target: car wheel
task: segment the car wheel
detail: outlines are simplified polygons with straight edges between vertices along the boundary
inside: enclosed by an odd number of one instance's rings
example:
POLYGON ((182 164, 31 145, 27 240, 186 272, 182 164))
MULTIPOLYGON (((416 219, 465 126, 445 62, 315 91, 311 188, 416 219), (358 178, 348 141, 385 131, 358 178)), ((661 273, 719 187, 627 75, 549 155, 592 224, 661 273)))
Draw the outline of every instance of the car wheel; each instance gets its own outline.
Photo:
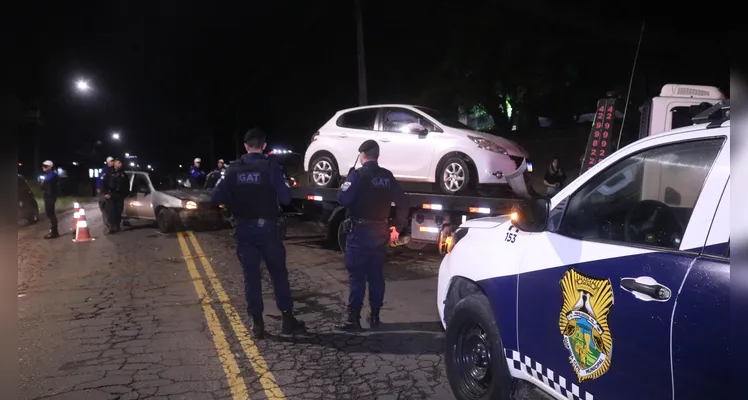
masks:
POLYGON ((468 165, 462 158, 456 157, 451 157, 442 164, 437 177, 441 192, 448 195, 454 195, 464 193, 469 186, 470 180, 470 171, 468 165))
POLYGON ((158 211, 157 218, 157 223, 159 231, 163 233, 169 233, 175 231, 176 222, 176 218, 175 213, 171 210, 167 208, 162 208, 158 211))
POLYGON ((37 223, 39 220, 39 212, 38 208, 34 208, 32 207, 29 211, 28 217, 27 218, 27 222, 29 225, 37 223))
POLYGON ((309 184, 315 187, 324 187, 329 188, 337 186, 337 179, 339 175, 336 161, 330 155, 322 155, 314 158, 310 164, 309 184))
POLYGON ((510 399, 513 387, 513 380, 509 372, 503 346, 493 312, 488 299, 483 294, 472 294, 461 300, 455 305, 447 324, 445 341, 446 345, 445 354, 447 376, 453 393, 457 399, 510 399))

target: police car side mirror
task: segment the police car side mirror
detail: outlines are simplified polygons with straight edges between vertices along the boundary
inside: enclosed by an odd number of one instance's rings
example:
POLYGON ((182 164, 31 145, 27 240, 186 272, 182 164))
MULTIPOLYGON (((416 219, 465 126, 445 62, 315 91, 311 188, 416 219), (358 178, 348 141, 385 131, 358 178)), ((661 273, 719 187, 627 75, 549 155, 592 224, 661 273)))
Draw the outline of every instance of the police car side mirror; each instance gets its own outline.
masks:
POLYGON ((511 218, 513 224, 522 231, 527 232, 542 232, 546 230, 547 226, 550 209, 550 200, 546 197, 539 197, 524 201, 512 209, 511 218))

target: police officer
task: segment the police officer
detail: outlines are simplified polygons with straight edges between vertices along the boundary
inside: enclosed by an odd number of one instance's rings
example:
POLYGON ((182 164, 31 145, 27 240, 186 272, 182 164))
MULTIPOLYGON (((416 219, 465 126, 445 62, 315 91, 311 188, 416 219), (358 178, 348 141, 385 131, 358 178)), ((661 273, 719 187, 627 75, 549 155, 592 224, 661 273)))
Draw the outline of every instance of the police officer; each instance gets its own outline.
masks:
POLYGON ((105 165, 101 170, 100 174, 96 181, 96 191, 99 198, 99 207, 102 214, 102 217, 105 227, 109 227, 107 214, 105 205, 106 203, 106 199, 103 193, 101 193, 102 181, 112 168, 114 161, 114 157, 107 157, 105 165))
POLYGON ((129 180, 122 166, 122 161, 115 158, 112 168, 107 175, 103 178, 102 189, 106 202, 105 206, 108 216, 108 226, 107 233, 112 234, 121 231, 121 218, 124 207, 124 201, 129 193, 129 180))
POLYGON ((366 140, 359 148, 362 167, 349 173, 338 194, 338 203, 347 208, 346 233, 345 264, 349 274, 349 287, 348 315, 345 321, 335 327, 339 329, 349 331, 361 330, 360 317, 367 281, 369 288, 369 302, 371 309, 369 320, 370 328, 377 329, 380 323, 380 310, 383 304, 385 285, 383 274, 383 267, 386 262, 388 241, 397 241, 400 230, 405 229, 407 222, 408 204, 403 190, 390 171, 378 165, 379 147, 375 140, 366 140), (392 201, 396 204, 395 226, 389 226, 389 218, 392 201))
POLYGON ((226 169, 225 164, 223 159, 220 159, 219 158, 216 169, 215 167, 212 172, 225 172, 226 169))
POLYGON ((280 236, 279 202, 287 206, 291 200, 290 190, 282 175, 282 167, 275 161, 262 155, 266 145, 265 133, 256 127, 245 134, 244 140, 247 153, 239 161, 228 168, 223 181, 212 190, 212 201, 215 205, 225 204, 234 216, 236 222, 234 235, 237 247, 237 255, 242 266, 245 283, 244 291, 248 307, 248 313, 253 319, 252 333, 257 338, 263 338, 265 333, 263 316, 264 306, 262 296, 262 288, 260 262, 264 260, 273 283, 277 307, 282 313, 282 332, 286 334, 301 333, 306 330, 304 323, 293 316, 293 305, 286 263, 286 251, 280 236))
POLYGON ((43 197, 45 213, 50 222, 50 230, 48 234, 44 236, 44 239, 53 239, 59 237, 58 226, 58 221, 56 215, 55 205, 59 192, 59 178, 57 174, 54 170, 54 165, 52 161, 47 160, 42 163, 43 172, 41 188, 43 193, 43 197))
POLYGON ((201 168, 201 158, 195 158, 191 167, 189 171, 189 180, 191 188, 202 188, 205 182, 206 174, 201 168))

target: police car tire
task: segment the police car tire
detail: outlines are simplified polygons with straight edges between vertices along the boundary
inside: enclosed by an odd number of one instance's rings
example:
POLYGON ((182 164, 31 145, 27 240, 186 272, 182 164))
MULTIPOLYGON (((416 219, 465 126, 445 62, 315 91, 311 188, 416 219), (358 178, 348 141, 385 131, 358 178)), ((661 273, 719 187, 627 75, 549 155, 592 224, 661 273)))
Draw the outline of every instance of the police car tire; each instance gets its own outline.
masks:
POLYGON ((464 298, 457 303, 452 311, 446 328, 445 349, 446 369, 449 383, 456 399, 476 399, 473 394, 467 393, 462 377, 457 369, 457 341, 463 326, 467 324, 478 324, 487 335, 491 358, 489 367, 492 377, 490 384, 485 393, 480 399, 492 399, 505 400, 510 399, 513 388, 513 380, 509 372, 498 327, 490 303, 484 294, 473 294, 464 298))
POLYGON ((27 224, 30 225, 37 223, 39 220, 39 212, 38 208, 34 209, 35 208, 31 208, 26 219, 27 220, 27 224))

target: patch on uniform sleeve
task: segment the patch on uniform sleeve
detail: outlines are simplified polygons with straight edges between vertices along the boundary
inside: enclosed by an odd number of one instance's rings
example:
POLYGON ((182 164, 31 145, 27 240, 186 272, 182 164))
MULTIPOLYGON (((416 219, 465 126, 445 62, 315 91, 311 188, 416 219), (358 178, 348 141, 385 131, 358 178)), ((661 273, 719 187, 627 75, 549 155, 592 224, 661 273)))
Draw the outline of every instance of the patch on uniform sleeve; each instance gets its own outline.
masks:
POLYGON ((343 191, 347 191, 351 186, 351 182, 347 181, 346 182, 345 181, 341 187, 342 192, 343 191))
POLYGON ((237 183, 242 184, 261 184, 261 172, 243 172, 237 174, 237 183))

